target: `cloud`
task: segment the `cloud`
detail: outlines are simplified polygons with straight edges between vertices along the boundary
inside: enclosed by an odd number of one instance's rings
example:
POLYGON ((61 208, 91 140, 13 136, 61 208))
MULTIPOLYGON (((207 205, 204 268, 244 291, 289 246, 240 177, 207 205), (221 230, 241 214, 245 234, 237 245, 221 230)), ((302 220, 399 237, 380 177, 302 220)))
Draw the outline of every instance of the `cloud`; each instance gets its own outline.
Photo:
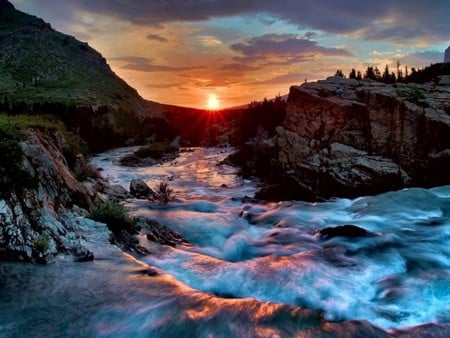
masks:
POLYGON ((90 13, 110 16, 134 23, 149 26, 160 26, 167 23, 176 22, 197 22, 217 18, 236 16, 263 17, 268 25, 277 20, 284 21, 305 29, 313 29, 331 33, 357 33, 366 39, 395 41, 396 42, 433 38, 442 41, 448 41, 448 33, 450 29, 450 1, 446 0, 379 0, 375 1, 345 0, 336 1, 324 0, 286 0, 282 1, 266 0, 251 1, 233 0, 183 0, 148 1, 136 0, 92 0, 30 0, 25 3, 17 0, 12 0, 17 7, 33 8, 35 14, 50 12, 56 17, 63 15, 67 17, 76 10, 82 10, 90 13))
POLYGON ((265 80, 253 82, 250 84, 263 85, 277 85, 281 84, 294 85, 298 85, 304 82, 305 79, 312 80, 318 79, 318 75, 304 72, 289 72, 289 73, 278 75, 274 77, 265 80))
MULTIPOLYGON (((253 1, 231 0, 226 1, 218 0, 184 0, 149 1, 133 0, 128 1, 118 0, 75 0, 75 5, 89 11, 111 15, 136 23, 145 24, 161 24, 178 21, 190 22, 237 15, 268 15, 272 19, 266 22, 270 24, 277 19, 285 21, 304 28, 308 27, 334 33, 348 33, 366 29, 366 32, 372 32, 379 22, 389 22, 392 28, 378 34, 372 34, 374 39, 390 37, 387 33, 400 34, 399 40, 404 33, 404 28, 414 26, 422 28, 412 33, 412 37, 418 37, 425 32, 444 37, 450 30, 450 21, 447 16, 450 11, 450 0, 435 0, 431 1, 417 0, 382 0, 372 1, 350 0, 331 1, 327 0, 289 0, 281 1, 265 0, 253 1)), ((45 3, 51 0, 40 0, 45 3)))
POLYGON ((227 64, 220 67, 220 70, 228 71, 233 72, 247 72, 260 70, 262 68, 258 67, 252 66, 241 63, 230 63, 232 64, 227 64))
POLYGON ((148 34, 146 38, 147 40, 161 42, 161 43, 165 43, 168 42, 168 39, 157 34, 148 34))
POLYGON ((426 51, 422 52, 418 52, 409 54, 402 57, 398 59, 403 65, 407 65, 410 67, 424 67, 429 65, 433 63, 439 63, 443 61, 444 55, 443 51, 426 51))
POLYGON ((294 34, 267 34, 262 36, 252 38, 243 43, 239 43, 231 45, 230 48, 243 54, 248 57, 286 56, 291 56, 311 54, 350 56, 351 54, 344 49, 321 47, 316 42, 294 34))
POLYGON ((163 65, 154 64, 154 60, 151 58, 132 56, 126 56, 122 57, 109 58, 113 61, 119 61, 127 63, 120 68, 123 69, 132 70, 142 72, 165 72, 182 71, 200 69, 205 69, 205 66, 187 67, 175 67, 163 65))
POLYGON ((180 85, 180 83, 169 83, 167 84, 147 84, 146 87, 151 88, 159 89, 163 89, 179 87, 180 85))
POLYGON ((372 40, 378 40, 389 41, 402 44, 407 44, 416 40, 418 36, 427 36, 428 34, 425 30, 419 27, 415 26, 395 26, 387 27, 383 25, 372 27, 369 29, 364 29, 362 32, 365 39, 372 40))

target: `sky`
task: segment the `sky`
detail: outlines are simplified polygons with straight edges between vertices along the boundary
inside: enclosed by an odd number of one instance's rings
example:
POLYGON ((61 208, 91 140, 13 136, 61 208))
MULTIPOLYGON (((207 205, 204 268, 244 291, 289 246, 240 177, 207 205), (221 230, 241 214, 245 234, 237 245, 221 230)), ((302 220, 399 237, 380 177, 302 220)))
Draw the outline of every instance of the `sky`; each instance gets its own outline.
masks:
POLYGON ((339 68, 347 75, 353 67, 363 72, 370 64, 384 70, 386 64, 393 70, 398 59, 403 66, 419 68, 443 61, 444 50, 450 45, 450 0, 221 0, 11 0, 17 9, 42 18, 57 30, 87 42, 104 56, 115 73, 125 80, 145 98, 157 102, 199 108, 221 108, 243 105, 255 101, 287 94, 290 86, 325 78, 334 74, 339 68))

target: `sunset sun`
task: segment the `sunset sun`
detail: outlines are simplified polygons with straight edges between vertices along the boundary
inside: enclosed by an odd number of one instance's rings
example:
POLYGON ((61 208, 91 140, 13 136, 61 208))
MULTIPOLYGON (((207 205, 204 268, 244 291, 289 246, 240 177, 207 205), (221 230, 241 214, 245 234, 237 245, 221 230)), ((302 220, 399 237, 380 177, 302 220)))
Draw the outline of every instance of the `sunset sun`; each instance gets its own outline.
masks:
POLYGON ((216 110, 220 107, 220 103, 219 99, 218 99, 216 94, 209 94, 208 97, 207 101, 207 105, 206 105, 209 110, 216 110))

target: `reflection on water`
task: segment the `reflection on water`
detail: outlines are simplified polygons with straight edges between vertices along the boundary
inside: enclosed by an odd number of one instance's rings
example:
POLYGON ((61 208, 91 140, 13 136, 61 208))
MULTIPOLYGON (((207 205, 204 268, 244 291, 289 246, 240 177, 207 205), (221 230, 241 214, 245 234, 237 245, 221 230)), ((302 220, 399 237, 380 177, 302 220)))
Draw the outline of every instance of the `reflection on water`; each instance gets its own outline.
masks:
POLYGON ((94 249, 97 260, 91 263, 77 264, 62 261, 46 267, 5 263, 0 265, 0 336, 169 337, 259 337, 328 336, 381 337, 389 335, 371 324, 387 329, 416 326, 405 332, 392 330, 388 333, 395 336, 429 333, 444 336, 449 333, 450 309, 450 250, 447 244, 450 238, 450 186, 431 189, 411 189, 351 200, 338 199, 323 203, 288 202, 265 204, 243 204, 239 198, 254 195, 255 182, 240 180, 232 167, 216 165, 229 153, 229 149, 200 149, 182 154, 173 162, 149 168, 124 168, 114 164, 115 159, 129 148, 96 156, 92 163, 105 169, 102 173, 112 181, 128 187, 131 178, 139 177, 154 187, 161 179, 169 179, 177 197, 173 203, 163 206, 136 200, 130 204, 134 213, 154 218, 178 231, 191 242, 192 246, 163 247, 148 241, 143 236, 141 242, 154 254, 136 259, 122 253, 112 246, 105 251, 105 243, 94 249), (346 235, 320 236, 320 230, 350 223, 366 230, 353 237, 346 235), (440 322, 439 326, 417 326, 429 322, 440 322))

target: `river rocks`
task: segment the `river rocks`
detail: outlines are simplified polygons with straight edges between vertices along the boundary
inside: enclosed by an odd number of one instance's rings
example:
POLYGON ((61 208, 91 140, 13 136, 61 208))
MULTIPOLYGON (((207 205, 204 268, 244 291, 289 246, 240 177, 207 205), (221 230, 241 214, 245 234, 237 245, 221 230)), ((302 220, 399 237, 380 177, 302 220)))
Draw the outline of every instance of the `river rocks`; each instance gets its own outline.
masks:
POLYGON ((111 198, 119 200, 124 200, 124 199, 132 197, 132 193, 131 195, 125 188, 120 185, 109 185, 103 192, 111 198))
POLYGON ((372 235, 368 231, 364 229, 354 225, 340 225, 342 226, 331 227, 325 228, 320 230, 319 232, 321 239, 326 239, 324 240, 330 239, 336 237, 342 237, 351 238, 366 237, 372 235))
POLYGON ((153 220, 149 220, 141 217, 139 220, 138 225, 142 228, 142 233, 146 234, 147 239, 161 244, 168 245, 174 247, 179 244, 188 244, 190 243, 181 236, 181 235, 161 224, 153 220))
POLYGON ((133 179, 130 183, 130 194, 136 198, 143 199, 154 199, 156 195, 155 193, 143 180, 139 179, 133 179))
POLYGON ((90 251, 84 247, 80 245, 77 245, 73 250, 74 261, 77 262, 84 262, 93 261, 94 259, 94 254, 90 251))
MULTIPOLYGON (((283 180, 289 179, 291 183, 288 195, 293 195, 292 191, 300 192, 298 198, 315 199, 325 199, 333 197, 351 197, 397 189, 412 185, 427 186, 448 184, 450 180, 450 120, 449 111, 450 86, 443 82, 422 85, 410 84, 389 85, 372 81, 360 81, 332 76, 326 80, 291 87, 288 101, 287 114, 282 126, 277 127, 276 148, 278 152, 275 165, 282 173, 283 180)), ((278 177, 273 180, 277 183, 282 179, 278 177)))

